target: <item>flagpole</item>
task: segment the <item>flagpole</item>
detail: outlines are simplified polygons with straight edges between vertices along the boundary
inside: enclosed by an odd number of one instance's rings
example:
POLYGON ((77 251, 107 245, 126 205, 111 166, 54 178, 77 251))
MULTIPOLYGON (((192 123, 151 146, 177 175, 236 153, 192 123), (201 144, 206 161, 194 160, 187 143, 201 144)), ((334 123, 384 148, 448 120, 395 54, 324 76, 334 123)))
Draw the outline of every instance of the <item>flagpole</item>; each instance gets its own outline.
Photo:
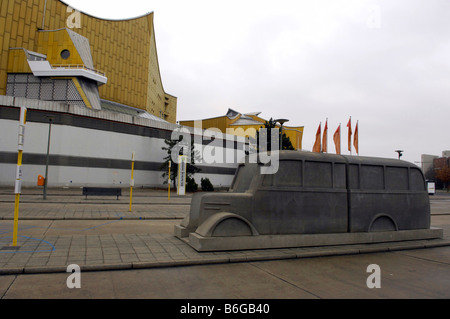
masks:
POLYGON ((352 146, 351 144, 353 132, 351 128, 351 115, 350 118, 349 125, 350 129, 349 134, 350 134, 349 141, 350 155, 352 155, 352 146))
POLYGON ((341 123, 339 123, 339 155, 343 154, 342 153, 341 140, 342 129, 341 124, 341 123))
POLYGON ((359 121, 357 121, 357 123, 355 127, 355 130, 353 140, 353 146, 355 149, 358 156, 359 156, 360 153, 359 148, 359 121))
POLYGON ((360 156, 360 151, 359 136, 360 127, 359 124, 359 119, 357 122, 358 136, 358 143, 357 141, 358 149, 358 156, 360 156))
POLYGON ((323 152, 322 151, 322 132, 321 121, 319 125, 320 131, 319 142, 320 144, 319 149, 319 153, 323 152))
POLYGON ((322 148, 322 152, 328 153, 328 118, 326 118, 326 121, 324 130, 323 135, 322 148))
POLYGON ((348 148, 350 152, 350 155, 352 155, 352 150, 351 143, 352 137, 351 120, 351 115, 347 126, 349 128, 348 131, 348 148))
POLYGON ((341 155, 341 123, 339 123, 339 125, 333 136, 333 141, 335 145, 336 154, 339 155, 341 155))
POLYGON ((322 137, 321 126, 321 122, 320 122, 318 130, 317 130, 315 142, 313 147, 312 151, 315 152, 321 153, 322 151, 322 137))
POLYGON ((342 131, 341 122, 339 125, 339 153, 341 156, 342 152, 341 139, 341 137, 342 131))

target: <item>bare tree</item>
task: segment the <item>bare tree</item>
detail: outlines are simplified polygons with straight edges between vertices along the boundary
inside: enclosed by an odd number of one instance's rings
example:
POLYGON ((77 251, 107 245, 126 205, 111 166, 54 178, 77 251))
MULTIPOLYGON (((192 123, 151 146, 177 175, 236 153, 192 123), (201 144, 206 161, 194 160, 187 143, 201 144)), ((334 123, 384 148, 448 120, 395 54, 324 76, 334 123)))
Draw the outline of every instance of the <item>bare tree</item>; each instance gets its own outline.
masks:
POLYGON ((444 185, 444 189, 445 187, 447 190, 447 192, 449 192, 450 186, 450 166, 448 165, 447 165, 435 169, 436 175, 436 179, 440 180, 444 185))

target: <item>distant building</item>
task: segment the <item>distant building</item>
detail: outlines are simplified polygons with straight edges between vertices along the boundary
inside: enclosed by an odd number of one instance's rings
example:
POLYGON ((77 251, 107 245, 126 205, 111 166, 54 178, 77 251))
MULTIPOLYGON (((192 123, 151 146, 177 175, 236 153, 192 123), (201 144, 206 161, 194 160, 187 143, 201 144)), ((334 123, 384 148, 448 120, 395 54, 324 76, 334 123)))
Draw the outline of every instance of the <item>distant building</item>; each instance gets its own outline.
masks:
MULTIPOLYGON (((156 46, 153 13, 127 20, 108 20, 94 17, 74 10, 60 0, 0 0, 0 187, 14 187, 16 181, 18 129, 21 107, 27 107, 27 117, 24 144, 22 183, 23 187, 36 187, 39 174, 44 176, 48 166, 48 187, 80 187, 85 186, 128 187, 130 182, 131 156, 135 153, 134 182, 135 187, 165 187, 160 168, 168 153, 161 148, 166 146, 165 142, 176 128, 177 98, 165 92, 162 83, 156 46)), ((206 176, 217 188, 231 185, 238 163, 206 163, 197 166, 203 170, 195 176, 198 184, 206 176)), ((225 148, 243 155, 244 142, 234 141, 233 145, 225 148)))
POLYGON ((422 154, 421 157, 421 167, 426 179, 430 180, 434 180, 435 176, 434 169, 434 160, 438 158, 438 156, 434 155, 422 154))
POLYGON ((0 2, 0 95, 4 95, 46 101, 53 101, 82 106, 95 110, 106 109, 127 114, 132 113, 146 115, 176 124, 177 98, 165 92, 162 84, 156 48, 153 13, 132 19, 122 20, 107 20, 95 17, 76 11, 60 0, 40 0, 18 1, 10 0, 0 2))
POLYGON ((443 183, 436 178, 436 171, 446 167, 450 167, 450 151, 442 151, 442 157, 437 156, 435 155, 431 155, 423 154, 421 158, 422 160, 422 170, 427 180, 431 180, 436 181, 436 188, 443 188, 443 183))
MULTIPOLYGON (((262 127, 264 127, 264 122, 269 121, 260 117, 259 118, 260 112, 242 114, 232 109, 229 109, 226 115, 202 120, 188 120, 179 122, 180 125, 191 127, 195 127, 196 122, 201 123, 202 129, 213 129, 211 128, 219 129, 222 133, 226 133, 238 136, 246 136, 255 137, 257 132, 262 127)), ((283 131, 290 140, 295 150, 302 150, 302 143, 304 127, 302 126, 295 127, 283 125, 283 131)), ((279 123, 277 126, 280 127, 279 123)))

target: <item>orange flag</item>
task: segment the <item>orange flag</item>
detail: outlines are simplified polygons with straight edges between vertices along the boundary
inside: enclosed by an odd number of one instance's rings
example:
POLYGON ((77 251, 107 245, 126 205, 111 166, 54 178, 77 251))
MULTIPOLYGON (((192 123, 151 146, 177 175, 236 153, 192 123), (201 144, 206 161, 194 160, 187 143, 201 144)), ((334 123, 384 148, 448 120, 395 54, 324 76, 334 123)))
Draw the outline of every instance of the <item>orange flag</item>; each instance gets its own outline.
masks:
POLYGON ((351 116, 347 125, 348 129, 348 149, 351 153, 351 139, 352 135, 351 122, 351 116))
POLYGON ((341 135, 340 128, 341 130, 341 125, 339 125, 339 126, 334 134, 333 138, 335 145, 336 150, 336 154, 341 154, 341 135))
POLYGON ((359 136, 358 131, 359 121, 357 121, 357 122, 354 135, 354 142, 353 144, 356 150, 356 152, 359 156, 359 136))
POLYGON ((322 151, 323 153, 327 153, 328 152, 327 148, 328 132, 328 128, 327 124, 328 120, 326 120, 326 123, 324 128, 322 144, 322 151))
POLYGON ((319 124, 319 127, 316 134, 316 139, 315 143, 313 147, 313 152, 317 152, 320 153, 321 151, 321 124, 319 124))

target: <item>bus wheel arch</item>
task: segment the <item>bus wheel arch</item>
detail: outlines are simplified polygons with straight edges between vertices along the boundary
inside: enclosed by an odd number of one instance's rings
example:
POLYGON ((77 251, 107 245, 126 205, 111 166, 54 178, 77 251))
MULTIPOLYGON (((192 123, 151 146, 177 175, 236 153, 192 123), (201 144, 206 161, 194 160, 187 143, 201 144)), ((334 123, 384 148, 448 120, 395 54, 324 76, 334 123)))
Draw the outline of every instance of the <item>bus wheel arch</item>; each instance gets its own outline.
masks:
POLYGON ((197 228, 196 233, 204 237, 222 237, 245 236, 255 236, 259 235, 258 231, 255 228, 248 220, 243 217, 233 213, 223 212, 212 215, 208 218, 197 228))
POLYGON ((377 214, 372 220, 369 226, 369 232, 390 231, 398 231, 398 226, 395 220, 391 215, 387 214, 377 214))

